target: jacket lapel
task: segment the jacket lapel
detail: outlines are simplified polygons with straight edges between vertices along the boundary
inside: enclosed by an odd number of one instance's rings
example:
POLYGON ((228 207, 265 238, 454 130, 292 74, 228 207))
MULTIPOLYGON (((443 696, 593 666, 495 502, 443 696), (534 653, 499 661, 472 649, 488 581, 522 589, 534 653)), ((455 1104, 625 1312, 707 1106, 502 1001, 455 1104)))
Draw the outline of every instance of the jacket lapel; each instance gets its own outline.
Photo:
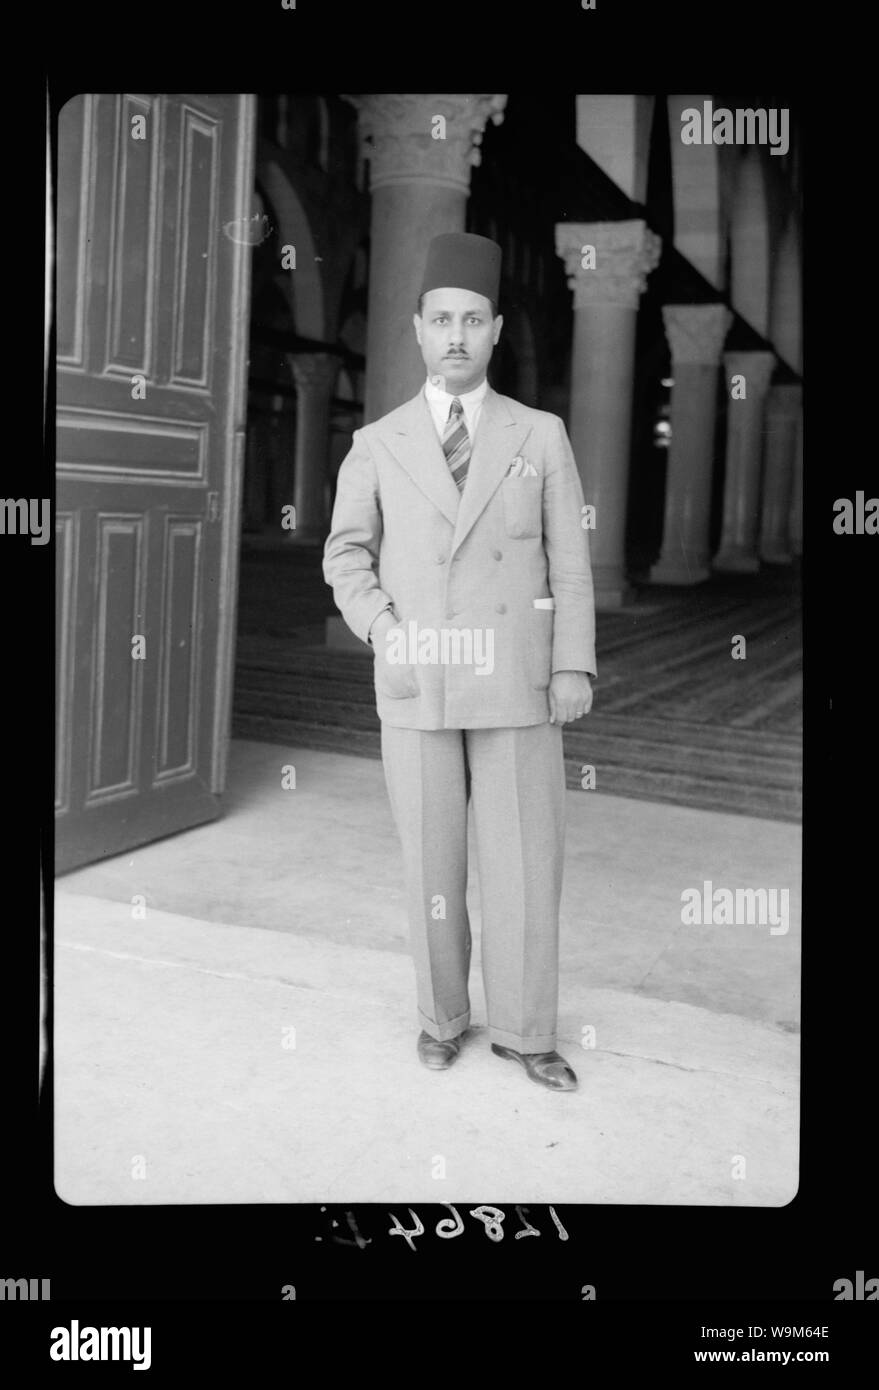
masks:
POLYGON ((383 430, 382 437, 394 456, 415 484, 454 526, 459 512, 461 496, 449 470, 433 421, 429 406, 422 390, 400 411, 394 424, 383 430))
MULTIPOLYGON (((530 432, 530 426, 514 417, 503 398, 490 388, 484 400, 476 431, 467 478, 457 515, 452 551, 458 550, 501 482, 530 432)), ((440 448, 440 456, 448 474, 448 467, 440 448)))
POLYGON ((394 456, 415 484, 455 528, 452 552, 461 545, 499 485, 530 432, 530 426, 515 417, 502 397, 489 387, 484 400, 477 428, 464 493, 460 494, 448 467, 423 390, 398 412, 394 423, 385 427, 381 436, 394 456))

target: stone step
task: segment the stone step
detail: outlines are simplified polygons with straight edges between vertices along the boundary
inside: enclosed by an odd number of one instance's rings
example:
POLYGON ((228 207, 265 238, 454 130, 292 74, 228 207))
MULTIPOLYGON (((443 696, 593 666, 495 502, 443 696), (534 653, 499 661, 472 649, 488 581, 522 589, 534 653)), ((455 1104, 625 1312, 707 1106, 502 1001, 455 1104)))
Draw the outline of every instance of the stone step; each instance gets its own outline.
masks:
MULTIPOLYGON (((753 774, 755 781, 763 778, 786 785, 797 785, 801 776, 797 741, 751 730, 718 729, 714 727, 591 713, 582 728, 565 730, 565 739, 572 756, 582 755, 583 761, 594 761, 599 747, 602 761, 640 766, 647 762, 657 767, 670 770, 700 767, 708 754, 722 761, 727 776, 753 774)), ((244 714, 269 715, 277 713, 281 704, 284 717, 316 726, 378 728, 371 676, 353 688, 341 682, 307 682, 301 673, 280 672, 260 673, 247 668, 239 671, 235 692, 235 708, 244 714)))
MULTIPOLYGON (((694 772, 610 762, 592 749, 592 761, 598 766, 596 792, 784 821, 799 821, 802 812, 799 790, 793 785, 772 785, 758 775, 755 781, 726 778, 721 771, 694 772)), ((232 731, 235 737, 288 744, 357 756, 381 757, 379 727, 333 726, 237 708, 232 731)), ((572 790, 581 788, 581 766, 586 759, 571 755, 566 739, 565 757, 566 785, 572 790)))
MULTIPOLYGON (((353 651, 297 644, 294 651, 289 643, 279 639, 265 640, 244 639, 239 641, 237 663, 239 672, 258 672, 296 680, 307 677, 308 682, 325 681, 333 685, 344 682, 372 687, 372 654, 364 647, 353 651)), ((615 707, 636 683, 637 677, 625 677, 615 670, 605 678, 600 677, 596 685, 596 699, 607 701, 612 707, 604 712, 609 715, 616 712, 615 707)), ((695 728, 730 727, 674 717, 657 719, 650 715, 637 717, 651 718, 657 727, 664 726, 671 731, 683 723, 695 728)), ((677 694, 688 686, 698 689, 700 676, 695 670, 682 667, 671 682, 677 694)), ((734 677, 740 682, 749 681, 757 691, 765 688, 770 679, 765 672, 754 671, 753 677, 737 670, 734 677)), ((773 729, 767 737, 786 740, 791 749, 800 750, 800 740, 797 735, 777 733, 773 729)), ((748 730, 758 735, 766 731, 748 730)))

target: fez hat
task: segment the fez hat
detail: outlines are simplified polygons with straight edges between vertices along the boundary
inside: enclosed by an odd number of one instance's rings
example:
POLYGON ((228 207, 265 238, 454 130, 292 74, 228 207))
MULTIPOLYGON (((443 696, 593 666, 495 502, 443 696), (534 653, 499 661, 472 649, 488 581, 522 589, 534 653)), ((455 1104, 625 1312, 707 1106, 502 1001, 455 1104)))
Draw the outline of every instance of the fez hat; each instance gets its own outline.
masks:
POLYGON ((477 234, 453 232, 437 235, 430 241, 420 294, 439 288, 459 288, 483 295, 497 305, 499 293, 502 249, 495 241, 477 234))

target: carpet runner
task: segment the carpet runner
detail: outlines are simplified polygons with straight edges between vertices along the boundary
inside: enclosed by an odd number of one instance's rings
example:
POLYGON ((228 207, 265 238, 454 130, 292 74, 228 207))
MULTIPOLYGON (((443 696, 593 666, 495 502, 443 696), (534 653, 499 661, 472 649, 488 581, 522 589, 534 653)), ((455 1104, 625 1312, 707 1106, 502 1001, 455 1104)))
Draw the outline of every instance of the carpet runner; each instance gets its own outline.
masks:
MULTIPOLYGON (((592 713, 564 732, 567 785, 576 789, 584 784, 584 768, 595 767, 595 792, 788 821, 801 818, 802 664, 799 576, 795 570, 765 569, 757 576, 717 577, 693 590, 640 586, 627 609, 598 615, 598 676, 592 713), (731 652, 734 638, 746 638, 746 660, 733 660, 731 652)), ((324 619, 337 613, 321 575, 319 549, 292 549, 242 555, 233 727, 235 736, 379 758, 379 722, 375 711, 371 653, 330 649, 324 645, 324 619)))

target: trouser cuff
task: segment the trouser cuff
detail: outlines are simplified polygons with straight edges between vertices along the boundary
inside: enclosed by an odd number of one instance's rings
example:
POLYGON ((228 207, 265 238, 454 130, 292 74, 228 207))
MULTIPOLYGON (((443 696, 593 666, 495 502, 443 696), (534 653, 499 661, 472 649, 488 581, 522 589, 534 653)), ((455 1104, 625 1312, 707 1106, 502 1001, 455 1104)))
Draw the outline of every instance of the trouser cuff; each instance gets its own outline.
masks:
POLYGON ((470 1022, 470 1013, 469 1009, 454 1019, 440 1024, 429 1018, 419 1008, 418 1017, 424 1031, 438 1041, 447 1041, 456 1037, 468 1027, 470 1022))
POLYGON ((557 1036, 555 1032, 542 1035, 524 1037, 518 1034, 494 1028, 489 1025, 488 1032, 490 1042, 509 1048, 522 1054, 547 1052, 556 1050, 557 1036))

